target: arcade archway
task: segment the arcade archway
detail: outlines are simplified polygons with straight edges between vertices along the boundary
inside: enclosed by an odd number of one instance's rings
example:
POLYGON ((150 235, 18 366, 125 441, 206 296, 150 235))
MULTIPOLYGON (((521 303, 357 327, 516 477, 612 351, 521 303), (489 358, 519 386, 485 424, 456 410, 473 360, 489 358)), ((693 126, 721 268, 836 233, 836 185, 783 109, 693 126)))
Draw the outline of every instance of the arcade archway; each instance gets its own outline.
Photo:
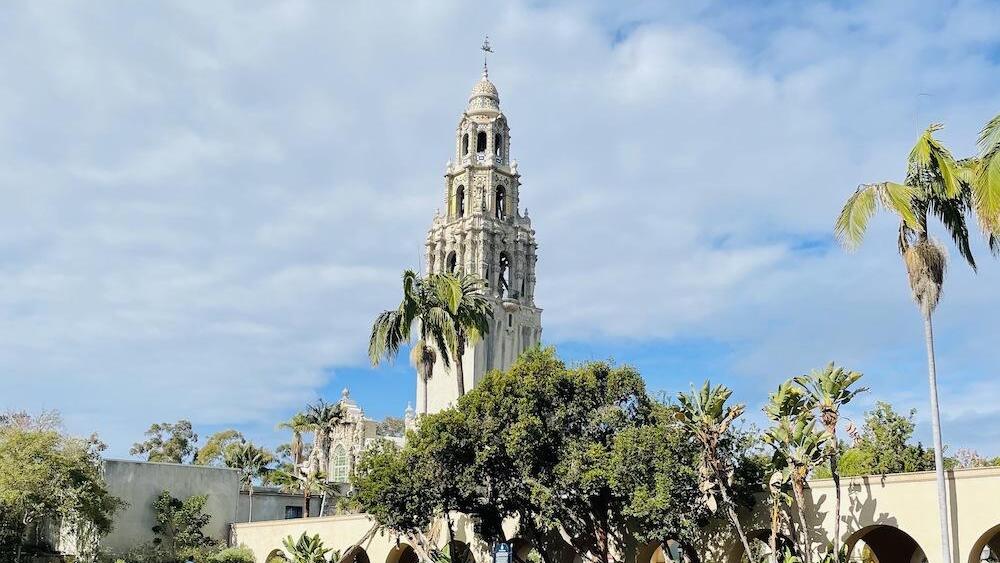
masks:
POLYGON ((419 557, 413 548, 413 547, 405 543, 399 543, 390 551, 386 558, 386 563, 419 563, 419 557))
POLYGON ((974 545, 972 550, 969 556, 968 563, 1000 563, 1000 523, 983 533, 974 545))
POLYGON ((366 551, 359 546, 354 546, 345 556, 342 563, 370 563, 370 560, 366 551))
POLYGON ((862 542, 867 547, 875 563, 926 563, 927 559, 924 551, 910 535, 894 526, 888 525, 873 525, 861 529, 851 535, 845 543, 852 557, 861 557, 862 542))

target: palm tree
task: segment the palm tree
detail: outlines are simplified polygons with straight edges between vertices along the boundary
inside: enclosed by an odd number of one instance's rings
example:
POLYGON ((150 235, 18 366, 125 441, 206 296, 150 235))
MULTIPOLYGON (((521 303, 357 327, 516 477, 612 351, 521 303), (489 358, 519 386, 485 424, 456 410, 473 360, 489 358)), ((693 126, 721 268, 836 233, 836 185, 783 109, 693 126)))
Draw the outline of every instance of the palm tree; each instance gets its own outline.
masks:
POLYGON ((291 431, 293 435, 290 445, 290 452, 292 457, 293 465, 292 471, 296 474, 301 471, 302 457, 304 450, 303 434, 310 430, 309 420, 304 413, 296 413, 288 421, 280 422, 277 429, 286 429, 291 431))
POLYGON ((444 295, 450 302, 447 311, 450 316, 455 335, 454 346, 451 351, 454 358, 458 395, 460 399, 465 393, 464 370, 463 361, 466 345, 475 343, 488 333, 493 317, 493 308, 483 291, 486 282, 477 276, 466 274, 455 276, 445 274, 441 276, 444 295))
POLYGON ((330 438, 332 430, 344 420, 341 404, 332 404, 320 399, 317 403, 308 406, 303 418, 306 426, 315 433, 309 459, 309 474, 314 474, 318 472, 329 474, 329 458, 330 438))
POLYGON ((700 470, 703 478, 701 488, 706 494, 705 500, 711 510, 715 510, 716 505, 712 491, 717 489, 722 498, 728 515, 735 528, 748 557, 752 561, 752 552, 748 539, 741 526, 735 507, 731 501, 728 490, 731 485, 732 470, 731 463, 720 454, 720 443, 727 435, 734 421, 742 415, 745 409, 744 404, 726 405, 733 392, 722 384, 713 388, 707 380, 699 392, 692 387, 691 393, 679 393, 677 397, 679 405, 676 411, 676 418, 686 430, 699 444, 702 450, 702 465, 700 470))
POLYGON ((943 145, 932 136, 941 126, 934 123, 924 131, 910 153, 904 183, 885 182, 861 185, 845 204, 835 224, 835 235, 850 249, 856 248, 861 242, 870 220, 880 205, 900 217, 898 248, 905 265, 912 294, 923 319, 928 365, 932 427, 937 480, 943 561, 951 561, 951 553, 941 431, 937 389, 932 316, 940 298, 947 261, 945 247, 928 236, 928 213, 937 216, 952 238, 960 254, 974 271, 976 267, 971 251, 966 215, 975 215, 994 255, 1000 251, 1000 141, 1000 115, 985 126, 979 138, 980 153, 978 157, 957 162, 943 145))
POLYGON ((406 270, 403 274, 403 297, 397 309, 382 312, 373 323, 369 346, 369 357, 373 366, 377 366, 382 360, 395 358, 400 347, 409 342, 414 325, 419 327, 419 336, 411 351, 411 361, 419 371, 424 390, 423 397, 424 401, 423 410, 425 415, 428 411, 427 381, 432 377, 433 368, 439 354, 444 365, 450 367, 449 350, 454 348, 455 333, 449 310, 454 302, 454 293, 450 301, 441 298, 448 294, 449 284, 442 281, 441 275, 431 274, 422 279, 412 270, 406 270))
POLYGON ((225 451, 225 465, 239 471, 241 484, 246 487, 249 495, 249 506, 248 521, 252 522, 253 499, 254 489, 253 483, 255 479, 266 476, 269 471, 269 466, 273 461, 273 456, 266 450, 249 443, 245 443, 225 451))
POLYGON ((788 470, 796 503, 797 514, 802 535, 803 544, 801 550, 805 563, 812 563, 812 543, 809 536, 809 531, 805 518, 805 483, 810 472, 822 463, 826 456, 824 450, 828 435, 815 429, 815 420, 809 411, 803 411, 793 417, 784 417, 764 434, 763 440, 775 450, 777 464, 785 466, 788 470))
POLYGON ((796 377, 795 381, 806 393, 806 408, 818 410, 819 418, 830 438, 827 449, 831 472, 835 487, 834 553, 839 553, 841 545, 840 529, 841 525, 841 492, 840 477, 838 465, 839 449, 837 430, 840 417, 840 407, 848 403, 858 394, 869 391, 867 387, 850 389, 863 375, 859 372, 847 371, 831 363, 821 371, 815 370, 808 375, 796 377))

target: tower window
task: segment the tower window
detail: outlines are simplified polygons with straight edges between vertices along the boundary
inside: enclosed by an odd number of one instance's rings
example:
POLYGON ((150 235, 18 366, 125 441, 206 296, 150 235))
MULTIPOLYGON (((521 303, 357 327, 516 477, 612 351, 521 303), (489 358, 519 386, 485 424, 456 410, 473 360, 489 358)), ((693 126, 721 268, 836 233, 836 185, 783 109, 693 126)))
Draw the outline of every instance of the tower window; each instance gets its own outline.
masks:
POLYGON ((462 144, 462 154, 465 155, 469 153, 469 137, 468 133, 467 133, 463 135, 462 144))
POLYGON ((508 327, 512 327, 512 314, 508 314, 508 327))
POLYGON ((501 219, 505 218, 506 214, 506 194, 504 186, 497 186, 495 193, 495 204, 494 209, 496 218, 501 219))
POLYGON ((465 187, 460 185, 457 190, 456 195, 456 213, 458 217, 464 217, 465 211, 465 187))
POLYGON ((485 132, 481 131, 477 134, 477 138, 476 149, 477 153, 482 153, 486 151, 487 141, 487 136, 485 132))
POLYGON ((338 444, 334 450, 331 463, 330 480, 334 482, 347 482, 348 478, 348 464, 347 453, 343 445, 338 444))
POLYGON ((506 252, 502 252, 499 257, 498 280, 497 286, 498 290, 498 295, 502 298, 509 292, 510 286, 511 267, 509 257, 506 252))
POLYGON ((501 134, 497 133, 495 136, 495 145, 494 143, 495 155, 498 157, 502 157, 502 152, 503 138, 501 134))
POLYGON ((457 256, 455 251, 450 251, 447 257, 446 266, 448 273, 454 273, 456 269, 457 265, 457 256))

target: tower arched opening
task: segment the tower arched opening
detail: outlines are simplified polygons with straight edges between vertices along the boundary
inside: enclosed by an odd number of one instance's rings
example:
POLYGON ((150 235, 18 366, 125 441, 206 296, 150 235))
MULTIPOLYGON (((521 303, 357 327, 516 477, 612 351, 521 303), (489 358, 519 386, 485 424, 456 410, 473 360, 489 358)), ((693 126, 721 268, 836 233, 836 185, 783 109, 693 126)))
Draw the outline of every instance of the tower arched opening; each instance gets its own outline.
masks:
POLYGON ((467 132, 462 138, 462 155, 469 155, 469 136, 467 132))
POLYGON ((465 213, 465 189, 463 185, 459 185, 456 191, 456 214, 458 218, 464 217, 465 213))
POLYGON ((348 479, 348 459, 347 452, 342 444, 337 444, 334 449, 330 464, 330 481, 341 483, 346 483, 348 479))
POLYGON ((487 146, 487 135, 485 131, 481 131, 477 133, 476 150, 477 153, 485 153, 487 146))
POLYGON ((505 252, 501 252, 499 258, 497 288, 498 296, 502 298, 509 294, 510 287, 511 263, 509 255, 505 252))
POLYGON ((506 216, 506 188, 502 185, 498 185, 495 190, 495 201, 494 203, 495 217, 499 219, 504 219, 506 216))
POLYGON ((500 133, 496 133, 494 141, 494 150, 495 156, 499 157, 503 157, 503 137, 500 133))
POLYGON ((895 526, 883 524, 878 524, 865 527, 853 533, 845 543, 850 557, 861 557, 863 548, 858 543, 863 543, 877 563, 925 563, 927 559, 924 551, 910 535, 895 526))
POLYGON ((447 273, 455 273, 457 266, 457 255, 455 251, 450 251, 447 256, 446 265, 447 273))

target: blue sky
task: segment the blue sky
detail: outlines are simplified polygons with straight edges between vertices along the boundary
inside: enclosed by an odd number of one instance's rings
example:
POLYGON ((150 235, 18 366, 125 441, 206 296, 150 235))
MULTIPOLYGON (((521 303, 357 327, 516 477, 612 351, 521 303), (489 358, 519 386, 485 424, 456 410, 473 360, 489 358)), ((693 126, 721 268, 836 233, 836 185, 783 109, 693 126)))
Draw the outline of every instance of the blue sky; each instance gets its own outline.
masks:
MULTIPOLYGON (((638 366, 652 390, 674 392, 706 378, 732 386, 754 419, 768 392, 782 380, 834 360, 865 373, 872 392, 850 410, 855 419, 877 398, 918 412, 919 436, 926 441, 926 372, 921 326, 895 252, 892 220, 877 219, 862 250, 848 256, 831 239, 832 223, 842 202, 860 182, 900 178, 910 144, 928 122, 945 122, 940 137, 960 156, 972 154, 978 129, 1000 110, 1000 48, 995 30, 1000 8, 996 2, 847 2, 515 2, 485 5, 457 2, 326 3, 291 1, 105 5, 10 3, 0 9, 0 185, 6 198, 0 217, 0 408, 59 409, 73 432, 98 431, 120 457, 151 422, 189 418, 202 434, 233 426, 271 444, 281 439, 273 425, 316 397, 337 398, 345 385, 373 418, 402 412, 414 392, 414 376, 404 359, 373 371, 365 359, 368 322, 397 299, 399 271, 416 265, 426 230, 443 197, 440 174, 453 149, 455 126, 482 64, 478 47, 487 32, 495 48, 490 69, 512 128, 512 152, 523 176, 522 203, 530 210, 539 242, 537 302, 543 309, 544 340, 571 361, 608 358, 638 366)), ((977 240, 978 274, 954 261, 936 321, 946 443, 1000 455, 996 285, 1000 271, 977 240)))

